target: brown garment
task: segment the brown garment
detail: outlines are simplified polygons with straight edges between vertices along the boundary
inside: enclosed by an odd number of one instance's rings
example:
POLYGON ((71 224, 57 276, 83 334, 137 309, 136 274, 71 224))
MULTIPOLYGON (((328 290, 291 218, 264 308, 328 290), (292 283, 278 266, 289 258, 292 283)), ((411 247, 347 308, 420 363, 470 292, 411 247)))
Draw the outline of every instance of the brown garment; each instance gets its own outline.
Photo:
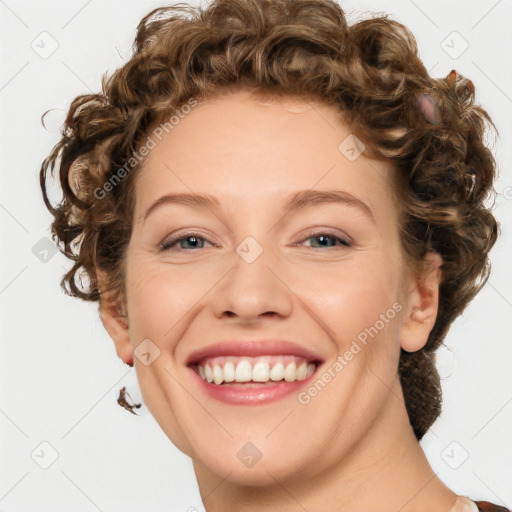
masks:
POLYGON ((482 512, 512 512, 508 508, 501 506, 485 501, 475 501, 479 511, 482 512))

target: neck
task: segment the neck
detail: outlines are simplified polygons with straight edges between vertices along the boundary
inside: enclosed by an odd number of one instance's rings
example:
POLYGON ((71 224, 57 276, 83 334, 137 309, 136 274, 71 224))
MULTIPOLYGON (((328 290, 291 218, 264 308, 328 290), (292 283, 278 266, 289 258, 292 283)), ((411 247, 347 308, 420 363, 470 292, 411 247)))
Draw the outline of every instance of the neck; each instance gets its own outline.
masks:
POLYGON ((381 413, 366 434, 350 451, 344 458, 335 465, 316 474, 314 478, 295 473, 288 479, 264 486, 242 486, 212 472, 198 460, 193 461, 200 492, 207 512, 223 512, 227 510, 234 512, 261 512, 271 510, 283 512, 294 512, 301 509, 310 512, 322 511, 367 512, 372 509, 381 512, 424 512, 428 510, 447 512, 454 506, 457 495, 447 488, 433 471, 411 428, 407 415, 400 386, 398 381, 381 413))

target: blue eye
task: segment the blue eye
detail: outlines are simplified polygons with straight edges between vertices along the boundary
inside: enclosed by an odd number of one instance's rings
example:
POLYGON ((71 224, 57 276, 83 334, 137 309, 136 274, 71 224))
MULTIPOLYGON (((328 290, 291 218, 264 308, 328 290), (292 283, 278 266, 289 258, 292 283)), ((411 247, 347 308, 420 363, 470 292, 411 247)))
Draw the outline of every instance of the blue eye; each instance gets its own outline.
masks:
POLYGON ((329 233, 320 232, 311 235, 303 241, 310 240, 316 240, 320 241, 320 245, 314 246, 311 247, 318 248, 335 247, 338 241, 341 246, 348 247, 352 246, 346 239, 338 237, 334 235, 329 233), (335 244, 329 244, 329 240, 333 241, 335 244), (326 241, 329 245, 324 245, 326 241))
MULTIPOLYGON (((187 233, 187 234, 162 241, 159 248, 163 251, 168 250, 196 250, 205 248, 205 243, 210 244, 206 239, 195 233, 187 233), (174 249, 179 243, 179 247, 174 249)), ((319 243, 311 245, 312 248, 316 249, 340 247, 351 247, 351 243, 346 239, 327 232, 319 232, 310 235, 301 242, 308 240, 315 240, 319 243)), ((299 242, 293 245, 301 245, 299 242)), ((213 246, 218 246, 215 244, 211 244, 213 246)))
POLYGON ((160 245, 161 250, 169 250, 175 246, 180 243, 180 249, 198 249, 203 248, 204 244, 205 243, 201 244, 201 240, 203 242, 207 241, 205 239, 196 235, 197 234, 187 234, 183 236, 176 237, 169 240, 164 240, 160 245), (190 247, 183 247, 182 242, 190 243, 190 247))

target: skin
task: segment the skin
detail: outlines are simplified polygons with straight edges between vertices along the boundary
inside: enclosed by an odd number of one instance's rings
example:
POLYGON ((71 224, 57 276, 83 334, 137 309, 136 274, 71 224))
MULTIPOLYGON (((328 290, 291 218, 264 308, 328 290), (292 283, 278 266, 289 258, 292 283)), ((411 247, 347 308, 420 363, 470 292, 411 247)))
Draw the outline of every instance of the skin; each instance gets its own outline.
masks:
POLYGON ((351 133, 333 106, 292 98, 283 101, 252 96, 243 90, 200 103, 155 147, 137 179, 133 230, 126 257, 126 298, 104 293, 100 315, 122 361, 134 361, 144 402, 171 441, 192 459, 201 495, 208 512, 235 511, 316 511, 449 512, 457 497, 435 476, 409 424, 397 371, 400 347, 412 352, 424 347, 437 315, 441 259, 435 252, 426 255, 431 271, 422 276, 412 275, 401 252, 397 211, 391 191, 394 169, 390 163, 370 159, 364 153, 351 162, 337 147, 351 133), (402 308, 307 405, 299 403, 296 394, 263 406, 234 406, 211 400, 192 379, 184 361, 191 352, 225 339, 268 337, 292 340, 315 351, 325 361, 317 375, 322 375, 365 329, 373 324, 396 303, 402 308), (281 207, 291 192, 310 190, 342 190, 367 204, 374 218, 355 206, 337 203, 310 206, 284 215, 281 207), (174 204, 157 208, 143 221, 145 211, 165 193, 208 193, 220 200, 219 210, 174 204), (250 265, 236 253, 237 246, 249 235, 264 249, 261 255, 250 265), (147 367, 133 354, 136 347, 148 337, 161 352, 147 367), (256 464, 247 468, 236 454, 249 441, 263 454, 256 464), (186 239, 163 252, 158 245, 172 234, 185 236, 188 227, 200 241, 186 239), (347 248, 334 237, 348 238, 354 243, 347 248), (318 233, 329 233, 327 242, 318 239, 318 233))

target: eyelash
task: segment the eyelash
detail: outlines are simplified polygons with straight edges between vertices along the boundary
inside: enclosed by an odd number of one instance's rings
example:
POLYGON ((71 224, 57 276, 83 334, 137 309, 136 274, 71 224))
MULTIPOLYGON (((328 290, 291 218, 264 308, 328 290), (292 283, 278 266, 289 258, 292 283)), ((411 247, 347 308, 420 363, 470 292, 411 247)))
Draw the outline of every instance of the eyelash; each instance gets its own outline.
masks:
MULTIPOLYGON (((172 238, 169 240, 164 240, 160 245, 161 251, 166 251, 170 250, 179 242, 188 238, 195 238, 198 240, 208 241, 203 237, 199 236, 199 234, 192 232, 180 236, 172 238)), ((335 240, 336 242, 340 242, 340 245, 344 248, 348 248, 352 246, 352 245, 347 239, 336 236, 335 234, 323 231, 312 233, 301 241, 303 242, 312 238, 318 238, 322 236, 328 237, 335 240)), ((211 244, 215 247, 218 246, 215 244, 211 244)), ((202 248, 196 249, 189 249, 192 250, 197 250, 202 248)), ((298 242, 292 245, 298 245, 298 242)), ((183 251, 187 251, 187 249, 182 249, 183 251)), ((312 248, 315 249, 322 249, 320 248, 312 248)), ((325 247, 328 248, 333 248, 331 247, 325 247)))

